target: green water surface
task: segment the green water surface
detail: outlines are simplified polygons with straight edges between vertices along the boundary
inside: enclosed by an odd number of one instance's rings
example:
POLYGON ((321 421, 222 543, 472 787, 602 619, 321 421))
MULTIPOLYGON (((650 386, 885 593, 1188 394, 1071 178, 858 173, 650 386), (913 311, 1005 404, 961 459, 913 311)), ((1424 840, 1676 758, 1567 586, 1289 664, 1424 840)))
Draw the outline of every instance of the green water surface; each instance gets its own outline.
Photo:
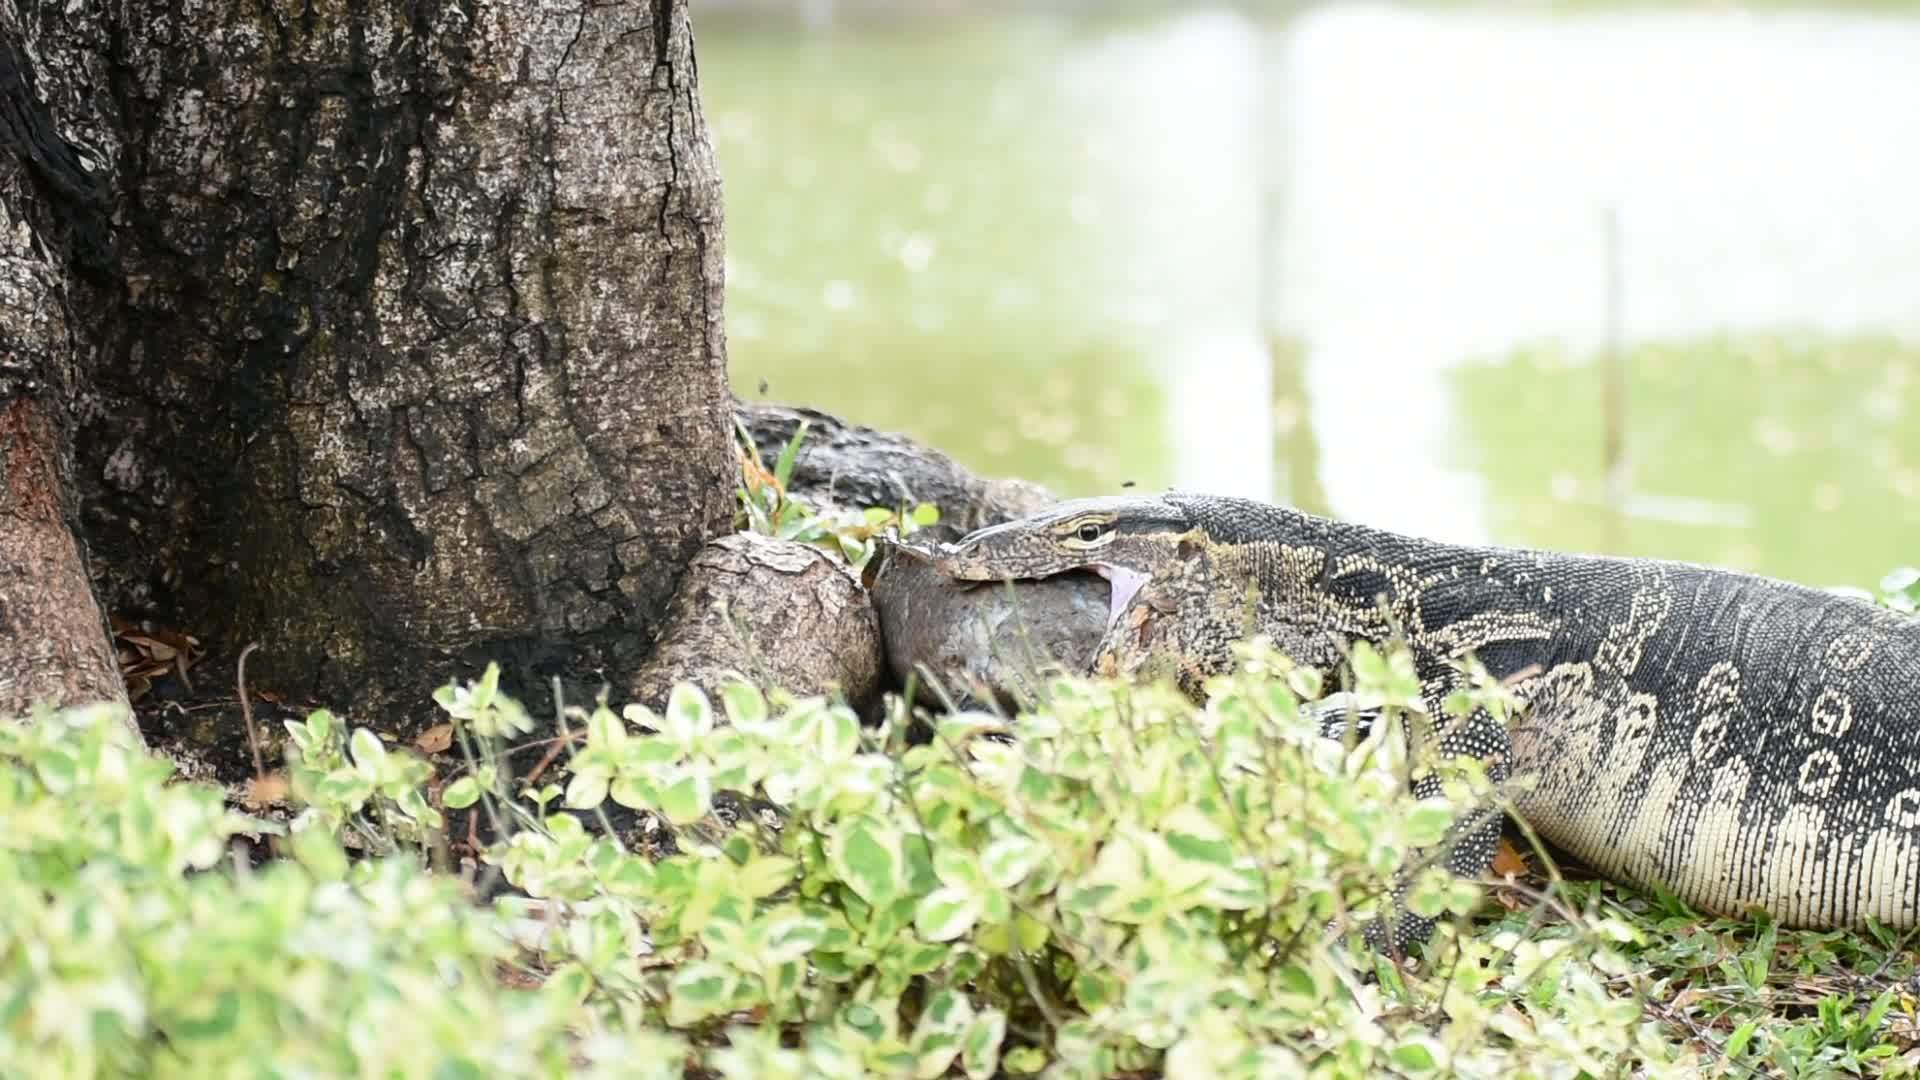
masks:
MULTIPOLYGON (((1164 485, 1172 476, 1168 386, 1183 375, 1160 359, 1184 314, 1153 301, 1180 293, 1141 231, 1126 226, 1147 207, 1131 166, 1098 144, 1099 108, 1070 78, 1110 36, 1153 32, 1152 12, 1105 17, 1001 9, 993 14, 840 21, 822 30, 770 18, 696 20, 702 90, 725 183, 729 279, 726 305, 732 377, 740 393, 824 408, 859 422, 913 434, 986 474, 1026 476, 1069 496, 1164 485)), ((1502 543, 1635 553, 1713 562, 1821 584, 1872 584, 1888 567, 1920 560, 1920 348, 1888 332, 1814 333, 1783 325, 1639 344, 1629 350, 1624 504, 1608 502, 1599 367, 1594 357, 1549 344, 1460 357, 1446 380, 1450 460, 1483 478, 1488 539, 1502 543)), ((1340 419, 1317 413, 1303 374, 1313 344, 1272 331, 1273 498, 1322 511, 1341 494, 1323 490, 1315 431, 1340 419)), ((1283 33, 1284 17, 1270 16, 1255 32, 1283 33)))

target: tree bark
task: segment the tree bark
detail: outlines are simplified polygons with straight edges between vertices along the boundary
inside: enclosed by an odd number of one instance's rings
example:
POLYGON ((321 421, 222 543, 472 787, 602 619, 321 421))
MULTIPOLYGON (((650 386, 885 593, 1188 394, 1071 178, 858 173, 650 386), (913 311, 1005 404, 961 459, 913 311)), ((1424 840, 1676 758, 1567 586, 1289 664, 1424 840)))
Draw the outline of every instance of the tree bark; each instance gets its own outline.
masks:
POLYGON ((58 427, 59 406, 20 393, 0 402, 0 717, 26 716, 40 706, 56 707, 101 702, 125 705, 124 689, 105 632, 105 624, 91 591, 83 556, 71 528, 71 501, 64 471, 65 445, 58 427))
POLYGON ((812 505, 858 510, 931 502, 941 510, 941 520, 927 532, 930 539, 955 540, 969 531, 1035 512, 1057 500, 1048 490, 1022 479, 977 477, 945 454, 896 433, 867 428, 814 409, 766 403, 737 402, 736 420, 750 435, 763 462, 771 465, 802 424, 806 425, 788 488, 812 505))
MULTIPOLYGON (((685 0, 563 4, 500 0, 481 9, 445 0, 319 6, 215 0, 190 5, 26 0, 13 34, 58 125, 93 129, 111 225, 50 246, 87 315, 71 324, 77 373, 75 471, 101 597, 112 612, 181 625, 226 657, 257 641, 249 678, 286 694, 377 714, 430 709, 426 691, 469 666, 500 658, 522 682, 562 673, 616 681, 647 653, 684 568, 705 541, 729 528, 733 469, 722 319, 720 186, 700 104, 685 0)), ((5 194, 18 216, 59 220, 57 193, 42 185, 5 194)))
POLYGON ((864 714, 877 702, 882 687, 881 630, 873 604, 845 562, 818 548, 757 534, 739 533, 713 541, 694 559, 676 597, 659 647, 633 680, 631 700, 662 709, 675 682, 689 682, 711 692, 732 677, 802 695, 820 694, 844 701, 864 714))
MULTIPOLYGON (((57 127, 46 97, 39 93, 14 10, 0 4, 0 716, 24 716, 39 708, 98 702, 125 703, 124 690, 87 574, 85 554, 73 530, 78 516, 71 480, 71 407, 77 375, 67 266, 95 267, 105 231, 104 196, 84 157, 57 127)), ((72 108, 74 126, 88 126, 88 108, 72 108)), ((63 104, 83 105, 70 89, 63 104)))
MULTIPOLYGON (((905 572, 891 574, 871 593, 839 556, 809 546, 759 535, 735 534, 712 541, 696 556, 675 597, 657 648, 632 681, 632 699, 658 708, 675 682, 687 681, 711 690, 735 674, 766 688, 832 696, 871 716, 884 690, 901 688, 910 655, 937 655, 942 673, 978 656, 978 675, 997 688, 1009 676, 1002 658, 974 645, 988 623, 997 629, 1007 618, 993 603, 958 597, 954 584, 905 572)), ((931 502, 941 510, 941 520, 926 533, 941 540, 1032 512, 1055 500, 1047 490, 1022 480, 978 478, 945 454, 898 434, 868 428, 810 408, 736 400, 733 414, 765 466, 774 463, 804 422, 805 426, 787 490, 815 510, 856 510, 931 502)), ((1049 634, 1074 617, 1055 609, 1073 602, 1044 589, 1049 634)))

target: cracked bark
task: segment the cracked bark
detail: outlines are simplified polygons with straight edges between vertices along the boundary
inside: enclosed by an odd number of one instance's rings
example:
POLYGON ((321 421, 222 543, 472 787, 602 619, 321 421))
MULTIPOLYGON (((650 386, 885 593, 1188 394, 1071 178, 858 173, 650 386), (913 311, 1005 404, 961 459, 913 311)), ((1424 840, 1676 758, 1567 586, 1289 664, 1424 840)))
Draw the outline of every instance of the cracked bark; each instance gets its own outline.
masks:
POLYGON ((675 682, 690 682, 712 692, 733 676, 799 694, 821 694, 848 702, 859 712, 872 709, 882 688, 881 628, 869 596, 845 563, 813 547, 756 534, 738 533, 714 540, 694 559, 671 608, 660 647, 633 679, 631 700, 662 709, 675 682))
POLYGON ((733 463, 721 312, 721 192, 699 100, 685 0, 568 5, 502 0, 480 9, 452 0, 285 5, 216 0, 197 5, 11 0, 17 7, 0 28, 34 74, 31 96, 76 143, 97 154, 106 214, 39 178, 32 156, 11 145, 5 207, 33 227, 52 296, 64 296, 74 388, 47 430, 71 433, 73 478, 100 599, 112 612, 182 625, 227 658, 257 640, 249 680, 297 699, 337 702, 389 721, 429 711, 429 687, 497 658, 525 685, 555 674, 616 683, 646 655, 687 563, 730 522, 733 463))
MULTIPOLYGON (((84 551, 75 533, 77 507, 71 480, 71 412, 79 356, 71 332, 74 297, 67 280, 70 266, 84 276, 97 270, 104 252, 104 194, 87 158, 60 131, 37 82, 13 8, 0 4, 0 716, 27 715, 37 706, 125 701, 102 615, 91 591, 84 551)), ((85 116, 77 116, 69 131, 85 126, 85 116)))

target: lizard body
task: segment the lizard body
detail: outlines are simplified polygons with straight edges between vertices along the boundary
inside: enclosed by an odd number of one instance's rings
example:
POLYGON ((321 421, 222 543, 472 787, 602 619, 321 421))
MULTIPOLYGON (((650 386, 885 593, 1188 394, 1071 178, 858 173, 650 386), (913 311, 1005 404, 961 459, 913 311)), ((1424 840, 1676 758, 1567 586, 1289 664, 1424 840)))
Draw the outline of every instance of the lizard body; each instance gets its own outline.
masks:
MULTIPOLYGON (((943 572, 964 580, 1030 580, 1073 569, 1094 569, 1113 583, 1101 670, 1127 675, 1164 665, 1190 693, 1232 664, 1232 644, 1259 632, 1295 661, 1332 672, 1354 640, 1381 644, 1397 635, 1410 644, 1432 713, 1459 676, 1453 663, 1471 653, 1526 704, 1510 731, 1477 714, 1443 733, 1439 750, 1487 760, 1492 778, 1521 777, 1514 808, 1541 835, 1615 881, 1641 887, 1659 884, 1703 911, 1736 915, 1757 908, 1794 927, 1858 927, 1870 915, 1899 928, 1920 926, 1920 622, 1854 599, 1782 581, 1682 562, 1439 543, 1242 499, 1170 493, 1159 497, 1073 500, 1028 518, 975 532, 937 555, 943 572)), ((1486 873, 1499 825, 1468 824, 1448 865, 1469 877, 1486 873)))

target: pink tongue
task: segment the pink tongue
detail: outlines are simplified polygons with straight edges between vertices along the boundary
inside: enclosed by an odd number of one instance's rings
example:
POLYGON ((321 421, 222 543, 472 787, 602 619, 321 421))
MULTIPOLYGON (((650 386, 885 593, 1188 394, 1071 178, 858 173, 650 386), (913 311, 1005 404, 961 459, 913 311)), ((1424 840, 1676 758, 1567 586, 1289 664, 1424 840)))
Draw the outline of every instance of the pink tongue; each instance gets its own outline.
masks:
POLYGON ((1112 629, 1128 605, 1150 578, 1149 574, 1121 567, 1101 564, 1091 567, 1111 583, 1108 630, 1112 629))

